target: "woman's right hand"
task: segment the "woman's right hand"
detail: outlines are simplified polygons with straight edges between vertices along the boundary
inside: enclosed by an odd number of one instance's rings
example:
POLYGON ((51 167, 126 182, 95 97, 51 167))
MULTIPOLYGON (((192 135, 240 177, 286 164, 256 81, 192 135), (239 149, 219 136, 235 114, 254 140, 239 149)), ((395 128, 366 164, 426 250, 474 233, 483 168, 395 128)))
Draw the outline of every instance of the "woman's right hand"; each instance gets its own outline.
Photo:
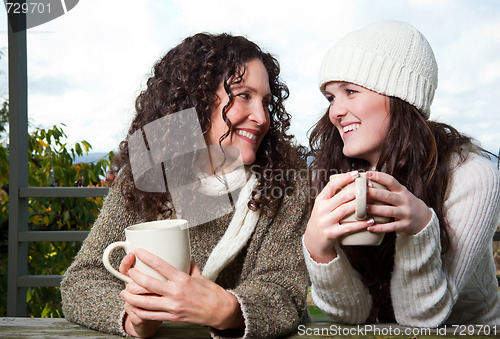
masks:
MULTIPOLYGON (((133 307, 129 304, 125 302, 124 308, 126 312, 124 318, 124 329, 126 333, 132 336, 141 338, 145 338, 150 337, 156 333, 162 321, 146 320, 141 318, 133 312, 133 307)), ((124 275, 128 276, 128 272, 130 268, 132 268, 135 262, 135 255, 132 253, 128 253, 122 260, 120 264, 119 271, 124 275)), ((137 294, 150 294, 150 292, 145 289, 138 286, 134 286, 138 289, 134 291, 137 294)))
POLYGON ((328 263, 337 257, 337 253, 334 247, 334 243, 343 235, 360 230, 365 229, 374 223, 373 219, 366 220, 347 223, 340 225, 339 221, 349 214, 354 212, 356 207, 355 198, 355 190, 343 190, 339 192, 341 188, 354 181, 359 175, 358 171, 354 171, 336 177, 328 182, 315 200, 311 215, 304 236, 304 242, 307 249, 313 260, 319 263, 328 263))

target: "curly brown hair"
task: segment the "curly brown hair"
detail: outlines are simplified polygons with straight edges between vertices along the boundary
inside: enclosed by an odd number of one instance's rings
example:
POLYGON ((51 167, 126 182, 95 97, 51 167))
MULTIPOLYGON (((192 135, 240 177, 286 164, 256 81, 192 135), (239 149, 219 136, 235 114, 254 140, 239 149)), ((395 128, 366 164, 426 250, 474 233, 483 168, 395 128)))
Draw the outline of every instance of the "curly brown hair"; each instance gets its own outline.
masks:
MULTIPOLYGON (((158 193, 141 191, 136 187, 130 168, 129 137, 149 123, 168 115, 190 108, 195 108, 204 136, 211 128, 211 111, 219 99, 215 93, 222 83, 230 101, 228 108, 233 98, 231 86, 241 80, 245 71, 245 63, 254 59, 260 60, 267 70, 272 97, 269 107, 270 128, 259 147, 252 170, 267 174, 258 176, 259 180, 258 186, 253 191, 249 206, 253 211, 265 205, 268 212, 274 210, 279 201, 267 193, 277 185, 285 191, 290 179, 279 175, 273 175, 276 171, 291 168, 300 168, 304 166, 303 149, 292 142, 293 135, 287 134, 291 117, 284 107, 283 102, 289 95, 288 87, 279 79, 280 69, 278 61, 270 54, 262 51, 256 44, 241 36, 234 36, 227 34, 217 34, 200 33, 185 39, 177 46, 168 51, 154 66, 152 76, 148 79, 146 89, 140 93, 135 103, 136 113, 126 137, 120 144, 120 151, 114 158, 110 174, 115 175, 122 169, 125 177, 122 182, 121 191, 127 201, 127 207, 151 220, 172 217, 174 210, 169 193, 158 193)), ((223 110, 223 118, 230 130, 230 123, 223 110)), ((228 135, 221 135, 220 142, 228 135)))
MULTIPOLYGON (((473 139, 460 133, 454 128, 446 124, 428 120, 412 105, 396 97, 390 97, 390 123, 388 133, 383 145, 381 155, 376 166, 376 170, 387 172, 435 211, 440 223, 440 237, 443 253, 449 245, 448 224, 445 217, 444 200, 449 181, 449 162, 452 155, 457 153, 464 160, 469 151, 487 152, 476 145, 473 139)), ((394 263, 395 233, 388 233, 380 246, 342 246, 352 266, 360 273, 374 300, 370 321, 395 322, 390 293, 390 281, 394 263)), ((314 126, 309 138, 313 160, 311 165, 313 173, 312 184, 317 193, 328 183, 330 174, 347 172, 353 170, 367 170, 371 167, 367 161, 343 156, 343 142, 339 132, 330 121, 328 111, 314 126)))

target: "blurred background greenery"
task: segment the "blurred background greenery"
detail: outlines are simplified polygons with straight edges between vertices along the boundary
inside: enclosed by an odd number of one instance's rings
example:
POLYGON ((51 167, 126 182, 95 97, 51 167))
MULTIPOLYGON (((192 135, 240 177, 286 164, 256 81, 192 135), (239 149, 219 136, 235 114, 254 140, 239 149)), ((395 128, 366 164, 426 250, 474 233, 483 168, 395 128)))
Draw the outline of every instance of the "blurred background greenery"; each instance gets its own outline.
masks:
MULTIPOLYGON (((88 142, 83 141, 70 145, 65 144, 66 136, 62 125, 46 129, 34 128, 29 134, 29 187, 69 187, 106 186, 110 184, 105 177, 113 152, 90 163, 79 162, 78 159, 87 154, 93 148, 88 142)), ((103 198, 29 198, 29 231, 89 230, 98 214, 103 198)), ((0 316, 6 316, 7 294, 8 252, 9 160, 9 151, 7 126, 9 109, 7 102, 3 102, 0 111, 0 252, 0 316)), ((28 274, 39 275, 61 275, 71 263, 80 246, 80 242, 31 242, 28 248, 28 274)), ((38 287, 27 289, 27 315, 34 317, 63 317, 61 309, 59 287, 38 287)))

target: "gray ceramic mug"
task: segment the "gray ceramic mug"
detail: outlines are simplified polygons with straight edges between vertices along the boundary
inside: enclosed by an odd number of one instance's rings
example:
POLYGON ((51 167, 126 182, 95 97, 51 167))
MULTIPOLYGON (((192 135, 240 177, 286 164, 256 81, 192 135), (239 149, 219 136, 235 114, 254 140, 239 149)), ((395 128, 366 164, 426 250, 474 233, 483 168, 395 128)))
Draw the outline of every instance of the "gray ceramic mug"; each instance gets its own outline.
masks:
MULTIPOLYGON (((343 187, 342 190, 351 189, 355 189, 356 193, 356 210, 339 221, 342 224, 373 218, 376 224, 388 223, 392 220, 391 218, 368 214, 366 210, 367 202, 367 197, 366 199, 368 182, 372 184, 374 188, 383 189, 387 190, 387 187, 366 178, 366 173, 362 172, 356 180, 343 187)), ((364 230, 354 232, 341 237, 340 240, 341 244, 346 245, 353 245, 376 246, 380 245, 384 237, 384 233, 377 233, 364 230)), ((345 175, 343 174, 337 174, 330 176, 330 180, 338 176, 345 175)), ((370 204, 383 204, 385 203, 375 201, 370 204)))

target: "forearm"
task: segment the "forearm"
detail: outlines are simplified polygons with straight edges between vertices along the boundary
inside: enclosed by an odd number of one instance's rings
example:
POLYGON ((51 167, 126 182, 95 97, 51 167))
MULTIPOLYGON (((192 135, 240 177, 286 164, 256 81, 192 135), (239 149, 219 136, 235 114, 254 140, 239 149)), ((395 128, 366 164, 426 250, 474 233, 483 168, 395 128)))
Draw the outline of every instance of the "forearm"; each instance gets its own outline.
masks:
POLYGON ((303 247, 304 255, 311 282, 311 294, 316 305, 326 314, 331 318, 342 323, 356 324, 366 322, 370 313, 372 306, 372 298, 368 290, 361 280, 360 275, 352 267, 341 250, 337 248, 338 257, 326 264, 317 263, 312 259, 304 245, 303 247))
POLYGON ((244 329, 245 323, 242 312, 239 302, 236 297, 236 296, 228 292, 228 301, 226 304, 226 306, 222 312, 223 316, 220 320, 220 325, 213 327, 218 330, 237 329, 244 329))
MULTIPOLYGON (((119 295, 124 286, 123 282, 112 276, 105 268, 102 262, 102 255, 107 245, 124 239, 123 228, 141 221, 138 217, 126 209, 124 200, 120 193, 119 187, 113 186, 105 200, 99 216, 71 266, 66 271, 61 284, 61 292, 64 312, 67 319, 91 328, 110 333, 124 335, 123 324, 124 304, 119 295)), ((118 267, 121 259, 118 253, 111 258, 113 267, 118 267)))
POLYGON ((123 307, 123 303, 119 297, 119 292, 123 287, 121 282, 104 279, 95 279, 95 272, 91 272, 87 270, 74 268, 68 270, 61 283, 61 292, 63 311, 66 319, 93 329, 104 332, 121 335, 125 335, 122 327, 123 307))
POLYGON ((391 282, 391 293, 396 320, 400 324, 410 326, 423 326, 434 327, 443 323, 449 315, 454 304, 452 291, 453 287, 448 284, 448 279, 443 269, 441 254, 441 248, 438 219, 434 212, 430 222, 420 233, 410 236, 403 236, 397 235, 395 262, 391 282))
MULTIPOLYGON (((240 328, 239 336, 243 338, 273 338, 282 336, 290 333, 297 328, 300 319, 306 311, 306 305, 301 301, 301 305, 296 304, 288 291, 277 283, 261 282, 257 285, 252 284, 246 284, 230 291, 237 299, 240 305, 241 317, 244 326, 240 328)), ((215 331, 217 337, 226 337, 226 331, 215 331)), ((305 286, 302 294, 305 296, 305 286)))
MULTIPOLYGON (((488 160, 470 153, 468 160, 453 167, 444 205, 448 230, 448 245, 446 252, 442 253, 440 226, 439 221, 434 213, 430 223, 419 233, 413 236, 398 236, 396 244, 395 267, 391 284, 393 304, 396 318, 400 324, 412 326, 440 326, 451 315, 457 301, 467 283, 475 276, 479 277, 485 273, 477 271, 479 266, 484 265, 485 251, 490 248, 493 235, 498 223, 500 188, 500 177, 498 171, 488 160)), ((478 286, 488 279, 494 279, 494 277, 481 277, 478 286)))

